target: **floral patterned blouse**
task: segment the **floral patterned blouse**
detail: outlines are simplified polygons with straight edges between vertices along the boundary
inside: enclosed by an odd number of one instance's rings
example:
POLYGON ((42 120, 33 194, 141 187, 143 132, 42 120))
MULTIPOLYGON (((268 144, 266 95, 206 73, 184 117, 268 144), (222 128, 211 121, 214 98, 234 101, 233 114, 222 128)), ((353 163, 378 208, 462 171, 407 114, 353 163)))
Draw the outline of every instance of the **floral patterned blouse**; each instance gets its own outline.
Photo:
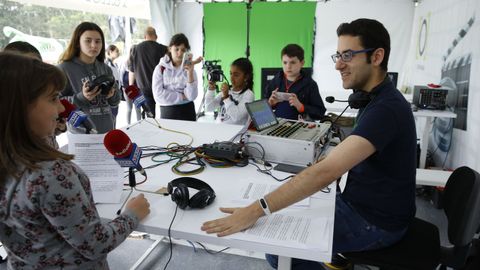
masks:
POLYGON ((133 212, 127 210, 115 219, 109 222, 102 222, 95 207, 88 178, 80 168, 70 161, 57 160, 38 163, 41 168, 33 171, 26 170, 18 181, 11 177, 0 183, 0 240, 3 244, 8 254, 8 269, 109 269, 106 258, 108 253, 124 241, 127 237, 138 224, 138 219, 133 212))

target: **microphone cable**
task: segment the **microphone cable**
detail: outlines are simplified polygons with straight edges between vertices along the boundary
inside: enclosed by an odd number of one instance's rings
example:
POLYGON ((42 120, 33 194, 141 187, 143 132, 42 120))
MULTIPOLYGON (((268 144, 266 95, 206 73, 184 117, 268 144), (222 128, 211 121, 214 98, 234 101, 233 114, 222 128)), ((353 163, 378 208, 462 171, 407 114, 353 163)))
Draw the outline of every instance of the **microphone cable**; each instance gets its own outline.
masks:
POLYGON ((208 248, 203 244, 199 242, 192 243, 194 242, 187 240, 186 241, 192 246, 194 250, 195 253, 196 251, 195 243, 199 245, 204 249, 206 253, 213 255, 215 255, 223 252, 229 249, 230 249, 230 247, 226 247, 220 250, 216 251, 217 250, 212 250, 208 248))
POLYGON ((175 133, 181 134, 189 137, 190 138, 190 142, 187 144, 185 145, 191 146, 194 140, 193 136, 192 136, 188 133, 180 131, 169 129, 161 126, 158 121, 154 118, 153 118, 156 123, 156 124, 149 121, 147 120, 149 119, 145 119, 145 123, 146 122, 159 128, 170 132, 175 133))
MULTIPOLYGON (((117 215, 120 215, 124 206, 125 206, 132 193, 135 188, 136 184, 135 173, 133 167, 129 167, 129 174, 128 172, 129 177, 129 181, 130 191, 124 202, 122 204, 120 208, 117 212, 117 215)), ((142 182, 142 183, 146 181, 146 179, 142 182)))
POLYGON ((132 167, 128 168, 128 184, 130 187, 130 191, 128 194, 127 199, 126 197, 124 202, 123 200, 122 207, 121 205, 119 210, 118 208, 117 215, 117 216, 121 214, 123 208, 132 194, 133 190, 134 189, 135 189, 136 184, 137 184, 135 180, 135 172, 134 172, 132 167))
POLYGON ((171 221, 168 230, 169 246, 170 254, 169 252, 169 257, 163 270, 166 270, 172 258, 173 249, 173 245, 171 237, 171 228, 176 217, 177 213, 179 207, 177 203, 176 206, 175 210, 174 215, 171 221))
POLYGON ((142 123, 142 121, 143 121, 146 119, 142 119, 126 127, 126 130, 128 130, 133 127, 142 123))
POLYGON ((321 156, 326 148, 326 147, 329 143, 330 139, 330 135, 333 129, 335 124, 337 121, 350 106, 351 105, 347 105, 343 111, 332 121, 331 120, 331 125, 325 135, 325 142, 321 148, 319 155, 320 156, 321 156))
POLYGON ((126 204, 132 193, 134 189, 135 188, 131 188, 129 193, 119 209, 116 213, 118 215, 120 215, 122 211, 122 210, 126 204))

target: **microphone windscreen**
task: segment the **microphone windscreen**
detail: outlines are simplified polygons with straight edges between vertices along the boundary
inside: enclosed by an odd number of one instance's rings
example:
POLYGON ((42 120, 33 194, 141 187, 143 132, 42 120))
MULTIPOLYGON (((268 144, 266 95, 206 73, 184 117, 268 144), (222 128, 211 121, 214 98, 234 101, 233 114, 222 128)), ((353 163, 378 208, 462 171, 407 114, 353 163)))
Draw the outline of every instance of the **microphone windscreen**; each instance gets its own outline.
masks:
POLYGON ((125 90, 126 95, 127 95, 130 100, 135 100, 140 94, 140 92, 137 86, 133 85, 129 85, 125 90))
POLYGON ((76 109, 75 105, 74 105, 67 100, 65 99, 60 99, 60 101, 64 107, 66 109, 58 115, 63 118, 68 118, 71 113, 72 112, 76 110, 76 109))
POLYGON ((335 100, 336 99, 332 96, 327 96, 325 99, 325 101, 329 103, 333 103, 335 100))
POLYGON ((110 131, 105 135, 104 140, 104 145, 109 152, 116 158, 124 158, 129 156, 132 152, 133 144, 127 134, 120 130, 116 129, 110 131))

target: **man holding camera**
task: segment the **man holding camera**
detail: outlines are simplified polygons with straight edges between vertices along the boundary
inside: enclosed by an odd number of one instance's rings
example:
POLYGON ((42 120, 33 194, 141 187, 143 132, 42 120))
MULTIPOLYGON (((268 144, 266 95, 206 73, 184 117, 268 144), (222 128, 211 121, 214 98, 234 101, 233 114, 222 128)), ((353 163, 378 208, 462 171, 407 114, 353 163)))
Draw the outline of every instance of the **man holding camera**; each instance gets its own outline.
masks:
POLYGON ((311 78, 310 74, 306 74, 302 69, 304 62, 304 52, 303 48, 296 44, 289 44, 283 48, 281 53, 283 72, 277 74, 273 80, 269 83, 263 93, 263 98, 267 98, 270 105, 274 110, 277 117, 295 120, 308 119, 315 120, 319 120, 323 117, 326 110, 320 95, 318 87, 315 81, 311 78))

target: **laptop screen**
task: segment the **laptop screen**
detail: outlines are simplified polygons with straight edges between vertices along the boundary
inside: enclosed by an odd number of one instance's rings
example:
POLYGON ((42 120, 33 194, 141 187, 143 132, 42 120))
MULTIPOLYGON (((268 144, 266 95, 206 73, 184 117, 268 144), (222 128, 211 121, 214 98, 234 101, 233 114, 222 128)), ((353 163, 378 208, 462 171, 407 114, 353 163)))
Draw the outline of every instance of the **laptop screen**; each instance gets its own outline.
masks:
POLYGON ((270 127, 278 124, 278 121, 276 117, 266 99, 258 100, 250 103, 246 103, 246 107, 256 129, 259 131, 266 129, 270 127))

